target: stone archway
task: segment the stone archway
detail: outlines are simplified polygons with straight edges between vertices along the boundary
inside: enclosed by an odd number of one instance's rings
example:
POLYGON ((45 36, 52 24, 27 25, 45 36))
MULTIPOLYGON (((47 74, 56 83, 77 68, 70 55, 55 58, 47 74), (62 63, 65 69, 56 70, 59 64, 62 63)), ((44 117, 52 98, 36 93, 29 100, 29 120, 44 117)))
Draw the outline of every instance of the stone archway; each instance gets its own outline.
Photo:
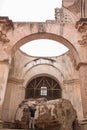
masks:
POLYGON ((68 40, 63 37, 59 35, 57 35, 53 33, 46 33, 42 32, 44 33, 39 33, 31 34, 21 38, 20 40, 16 42, 14 46, 12 47, 11 51, 11 55, 15 55, 13 54, 18 50, 20 46, 24 44, 33 40, 40 39, 48 39, 56 41, 62 43, 60 44, 64 44, 67 48, 69 48, 72 53, 73 56, 77 66, 80 61, 79 55, 76 49, 73 45, 73 44, 68 41, 68 40))
MULTIPOLYGON (((10 50, 11 52, 11 56, 14 56, 14 54, 19 48, 19 47, 27 42, 37 39, 49 39, 54 40, 60 42, 66 46, 71 50, 73 56, 77 66, 80 61, 79 55, 76 49, 72 43, 67 40, 62 36, 55 34, 55 32, 51 33, 53 32, 49 33, 45 32, 35 33, 34 34, 32 33, 29 35, 30 34, 26 35, 24 33, 24 31, 21 37, 20 33, 17 38, 18 38, 17 41, 16 43, 15 41, 15 43, 10 50)), ((21 31, 19 30, 18 30, 19 32, 21 31)), ((24 26, 23 29, 25 28, 24 26)), ((16 35, 17 37, 17 34, 16 35)))

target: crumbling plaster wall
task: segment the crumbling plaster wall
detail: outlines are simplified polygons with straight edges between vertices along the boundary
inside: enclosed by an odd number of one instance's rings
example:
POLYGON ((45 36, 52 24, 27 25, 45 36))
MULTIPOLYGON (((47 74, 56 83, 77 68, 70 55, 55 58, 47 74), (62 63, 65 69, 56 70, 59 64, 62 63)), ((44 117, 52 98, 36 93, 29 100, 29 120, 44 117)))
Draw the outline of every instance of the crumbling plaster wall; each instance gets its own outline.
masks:
MULTIPOLYGON (((14 118, 16 108, 19 102, 23 99, 24 99, 24 95, 25 87, 27 83, 27 81, 37 74, 41 74, 40 70, 41 71, 44 72, 45 70, 45 74, 49 73, 49 75, 55 75, 55 78, 58 78, 58 82, 59 81, 63 91, 62 94, 63 97, 71 100, 72 103, 78 112, 79 118, 82 117, 83 112, 84 114, 83 118, 84 117, 86 117, 87 111, 87 104, 86 106, 87 98, 87 87, 86 89, 87 83, 87 45, 86 47, 87 41, 87 30, 82 24, 82 31, 84 32, 80 32, 76 26, 76 22, 79 20, 80 12, 73 12, 72 7, 70 11, 68 7, 67 8, 63 8, 63 13, 64 17, 61 21, 61 12, 60 15, 54 20, 48 20, 45 22, 38 22, 34 23, 26 22, 13 22, 13 25, 14 29, 9 31, 6 30, 5 35, 5 39, 3 39, 3 35, 1 36, 0 47, 0 58, 1 68, 0 68, 2 71, 2 64, 5 61, 10 65, 11 58, 12 58, 12 64, 11 68, 11 72, 10 70, 9 79, 8 76, 4 78, 5 82, 3 83, 3 87, 6 88, 6 93, 4 93, 5 97, 3 108, 4 112, 4 116, 7 111, 8 112, 7 117, 8 118, 3 117, 6 119, 13 120, 14 118), (16 59, 11 56, 15 57, 14 56, 14 54, 18 49, 19 47, 29 41, 37 39, 41 39, 39 38, 50 39, 58 41, 59 41, 68 47, 73 52, 77 67, 78 71, 78 72, 77 72, 72 64, 72 62, 69 62, 70 60, 66 54, 63 58, 67 59, 66 61, 62 58, 59 57, 55 59, 57 61, 55 62, 51 62, 55 60, 45 59, 37 59, 30 57, 29 58, 24 56, 20 57, 21 55, 20 53, 18 57, 17 57, 20 63, 15 63, 16 59), (13 107, 11 106, 11 102, 15 102, 14 103, 13 107), (67 16, 65 12, 64 14, 64 10, 66 10, 67 14, 67 16), (24 59, 25 63, 21 63, 24 59), (4 40, 6 43, 5 45, 3 42, 4 40), (29 62, 32 60, 37 60, 35 61, 29 62), (6 99, 7 97, 8 101, 6 103, 6 99), (19 93, 20 88, 22 88, 20 92, 19 93), (82 112, 82 106, 84 110, 82 112), (78 76, 79 71, 80 75, 78 76), (27 65, 27 61, 28 59, 28 63, 27 65), (24 66, 25 64, 25 68, 23 68, 24 66), (43 67, 44 69, 40 69, 43 67), (70 67, 67 66, 70 65, 70 67), (8 81, 7 83, 7 77, 8 81), (82 104, 81 102, 82 99, 82 104)), ((70 2, 74 4, 70 4, 75 7, 75 1, 71 0, 70 2)), ((3 28, 0 28, 0 29, 3 33, 3 28)), ((9 67, 8 67, 6 71, 6 73, 8 69, 9 72, 9 67)), ((1 79, 3 78, 1 73, 1 79)), ((2 23, 3 25, 3 21, 1 18, 2 23)), ((0 111, 2 112, 2 108, 0 111)), ((69 0, 65 0, 68 1, 69 3, 69 0)))
POLYGON ((4 116, 4 120, 8 120, 7 119, 10 121, 14 120, 14 118, 17 107, 21 101, 25 99, 25 89, 30 80, 34 77, 38 75, 45 75, 52 76, 59 82, 60 86, 62 89, 62 98, 69 99, 73 105, 77 112, 79 118, 83 117, 82 116, 82 109, 81 100, 80 87, 78 71, 76 71, 74 64, 74 59, 72 59, 71 55, 68 51, 67 53, 57 57, 53 58, 44 58, 34 57, 28 56, 20 51, 17 51, 14 56, 12 61, 12 65, 11 66, 8 80, 7 87, 4 104, 4 111, 3 109, 4 116), (78 103, 77 101, 78 99, 78 103))

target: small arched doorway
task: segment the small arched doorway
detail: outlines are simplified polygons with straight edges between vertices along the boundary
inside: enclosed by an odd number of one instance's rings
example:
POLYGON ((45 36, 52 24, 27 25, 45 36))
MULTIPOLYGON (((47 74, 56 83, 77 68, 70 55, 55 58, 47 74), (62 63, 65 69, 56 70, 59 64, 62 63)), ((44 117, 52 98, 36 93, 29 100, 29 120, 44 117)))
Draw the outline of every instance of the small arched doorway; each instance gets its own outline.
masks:
POLYGON ((32 98, 40 98, 45 97, 49 100, 52 99, 57 99, 62 97, 62 91, 60 86, 58 82, 54 79, 50 77, 46 76, 40 76, 38 77, 37 77, 31 80, 28 84, 25 91, 25 99, 32 98))

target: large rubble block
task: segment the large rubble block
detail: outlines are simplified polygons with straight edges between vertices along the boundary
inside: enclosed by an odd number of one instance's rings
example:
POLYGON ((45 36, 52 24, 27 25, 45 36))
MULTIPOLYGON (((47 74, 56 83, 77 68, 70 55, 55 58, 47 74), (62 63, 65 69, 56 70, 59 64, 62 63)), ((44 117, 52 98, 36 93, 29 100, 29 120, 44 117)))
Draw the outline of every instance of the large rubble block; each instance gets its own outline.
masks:
MULTIPOLYGON (((39 99, 33 100, 34 99, 30 100, 29 100, 25 102, 23 102, 24 104, 23 103, 19 110, 19 113, 22 112, 21 114, 22 116, 21 115, 20 119, 18 115, 18 112, 16 118, 17 119, 19 118, 19 120, 24 123, 24 121, 20 120, 23 119, 24 114, 23 113, 24 108, 25 110, 25 105, 27 109, 27 105, 29 105, 29 106, 33 104, 33 103, 36 104, 36 108, 37 110, 35 114, 35 124, 37 128, 41 130, 41 129, 46 130, 73 130, 73 124, 76 119, 77 115, 76 117, 76 112, 73 107, 71 103, 67 100, 63 99, 50 100, 48 101, 44 99, 39 99)), ((30 113, 27 111, 26 111, 26 112, 30 113)), ((23 124, 22 125, 23 127, 23 124)))

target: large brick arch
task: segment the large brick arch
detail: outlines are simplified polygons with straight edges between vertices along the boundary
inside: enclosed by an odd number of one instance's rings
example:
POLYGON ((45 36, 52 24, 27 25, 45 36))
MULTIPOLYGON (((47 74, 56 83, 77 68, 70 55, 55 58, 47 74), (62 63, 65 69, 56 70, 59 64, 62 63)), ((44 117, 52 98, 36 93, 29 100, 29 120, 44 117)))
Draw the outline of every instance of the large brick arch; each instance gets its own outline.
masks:
POLYGON ((14 55, 14 54, 19 48, 21 46, 24 44, 33 40, 40 39, 48 39, 53 40, 59 42, 64 45, 68 48, 69 48, 72 53, 72 56, 73 54, 75 61, 76 59, 77 66, 80 61, 79 55, 76 49, 73 45, 74 44, 71 44, 68 40, 61 36, 51 33, 46 33, 42 32, 44 33, 37 33, 28 35, 22 38, 18 41, 17 41, 11 50, 11 54, 14 55))

